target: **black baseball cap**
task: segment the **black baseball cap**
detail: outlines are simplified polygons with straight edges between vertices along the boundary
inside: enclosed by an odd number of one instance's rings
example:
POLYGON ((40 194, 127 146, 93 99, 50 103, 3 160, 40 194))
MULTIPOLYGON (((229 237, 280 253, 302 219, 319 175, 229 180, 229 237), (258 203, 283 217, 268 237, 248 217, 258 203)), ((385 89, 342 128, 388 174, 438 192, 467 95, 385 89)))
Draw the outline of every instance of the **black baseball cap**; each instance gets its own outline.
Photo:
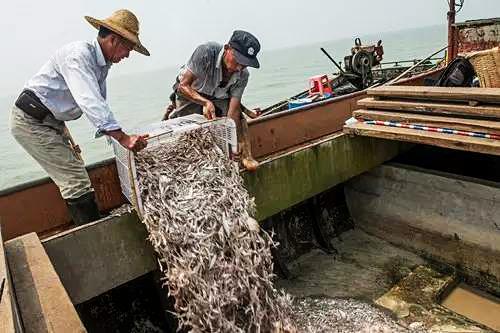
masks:
POLYGON ((260 44, 256 37, 250 33, 245 31, 239 30, 233 31, 233 33, 229 41, 229 46, 233 48, 236 60, 240 65, 258 68, 260 67, 259 61, 257 59, 257 55, 260 50, 260 44))

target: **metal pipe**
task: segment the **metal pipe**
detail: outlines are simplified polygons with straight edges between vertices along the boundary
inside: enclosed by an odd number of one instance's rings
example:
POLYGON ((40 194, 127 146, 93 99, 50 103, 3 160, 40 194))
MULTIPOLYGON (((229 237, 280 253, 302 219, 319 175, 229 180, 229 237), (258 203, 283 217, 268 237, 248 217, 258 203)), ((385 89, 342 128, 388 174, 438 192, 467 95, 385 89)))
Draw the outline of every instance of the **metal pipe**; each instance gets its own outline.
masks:
MULTIPOLYGON (((419 59, 413 59, 415 60, 411 60, 393 61, 380 63, 379 65, 388 65, 392 64, 407 63, 415 63, 421 60, 419 59)), ((442 58, 430 58, 432 59, 427 59, 430 60, 442 60, 442 58)))
POLYGON ((403 77, 412 70, 416 67, 418 66, 432 57, 448 48, 448 46, 444 46, 444 47, 437 51, 433 53, 424 59, 420 61, 408 69, 392 80, 389 81, 384 84, 385 85, 391 85, 403 77))
POLYGON ((455 6, 455 0, 448 0, 449 6, 449 10, 447 14, 448 22, 448 40, 447 63, 450 63, 456 56, 455 33, 455 28, 454 26, 456 13, 455 6))
POLYGON ((327 52, 324 48, 320 48, 321 50, 332 62, 339 70, 341 74, 344 74, 344 72, 340 66, 327 52))

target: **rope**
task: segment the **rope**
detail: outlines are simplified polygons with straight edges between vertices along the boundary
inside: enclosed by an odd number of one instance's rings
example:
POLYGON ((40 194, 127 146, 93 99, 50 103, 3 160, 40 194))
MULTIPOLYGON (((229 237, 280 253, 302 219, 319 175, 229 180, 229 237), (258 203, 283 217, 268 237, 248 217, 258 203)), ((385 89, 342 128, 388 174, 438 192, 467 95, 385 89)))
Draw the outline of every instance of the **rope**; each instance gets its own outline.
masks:
POLYGON ((437 127, 420 125, 416 124, 408 124, 400 123, 392 121, 387 121, 370 120, 361 122, 370 125, 379 125, 393 127, 412 129, 425 131, 459 135, 472 137, 489 139, 500 140, 500 135, 477 132, 457 130, 449 128, 441 128, 437 127))

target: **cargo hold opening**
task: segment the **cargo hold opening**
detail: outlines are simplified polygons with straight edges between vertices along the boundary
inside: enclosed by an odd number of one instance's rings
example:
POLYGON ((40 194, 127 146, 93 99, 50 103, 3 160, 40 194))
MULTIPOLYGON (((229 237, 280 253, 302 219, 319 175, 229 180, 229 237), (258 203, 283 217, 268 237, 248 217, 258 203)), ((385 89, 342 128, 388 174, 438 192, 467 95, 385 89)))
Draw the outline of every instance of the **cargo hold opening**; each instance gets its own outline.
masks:
POLYGON ((444 172, 495 182, 500 182, 500 157, 498 156, 469 152, 426 145, 418 145, 405 152, 390 161, 393 162, 415 166, 426 169, 444 172))

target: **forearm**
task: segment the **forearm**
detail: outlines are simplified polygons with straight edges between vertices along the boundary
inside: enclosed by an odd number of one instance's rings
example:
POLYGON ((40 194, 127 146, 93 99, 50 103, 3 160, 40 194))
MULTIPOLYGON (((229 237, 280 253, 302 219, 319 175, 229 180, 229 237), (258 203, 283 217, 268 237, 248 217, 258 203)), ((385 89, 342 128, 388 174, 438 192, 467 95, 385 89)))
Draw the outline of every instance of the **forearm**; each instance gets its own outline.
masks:
POLYGON ((246 107, 242 104, 241 105, 241 111, 243 115, 243 112, 247 116, 252 119, 254 119, 260 116, 261 110, 260 108, 256 108, 253 110, 251 110, 246 107))
POLYGON ((129 136, 120 129, 117 130, 107 131, 102 132, 104 133, 103 134, 107 135, 113 138, 117 141, 121 143, 129 136))
POLYGON ((178 93, 184 97, 185 98, 193 102, 194 103, 204 106, 208 103, 211 102, 206 98, 202 96, 195 90, 189 85, 180 84, 178 88, 178 93))
POLYGON ((232 119, 233 119, 238 129, 240 128, 241 118, 241 106, 242 106, 240 101, 239 98, 231 97, 228 108, 228 111, 227 116, 232 119))

